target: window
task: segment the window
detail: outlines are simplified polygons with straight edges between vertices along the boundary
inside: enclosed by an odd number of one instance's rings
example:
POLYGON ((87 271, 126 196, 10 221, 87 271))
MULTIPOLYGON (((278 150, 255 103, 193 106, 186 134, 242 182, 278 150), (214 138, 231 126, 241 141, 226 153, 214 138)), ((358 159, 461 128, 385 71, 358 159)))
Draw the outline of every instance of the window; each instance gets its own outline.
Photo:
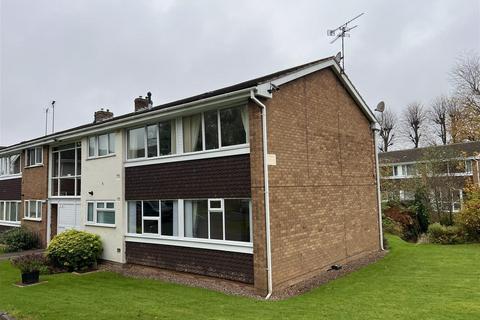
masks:
POLYGON ((150 158, 169 155, 176 153, 176 131, 175 120, 168 120, 159 123, 133 129, 129 129, 127 133, 127 159, 146 158, 150 158))
POLYGON ((405 165, 397 165, 393 166, 393 176, 398 177, 402 177, 413 176, 417 175, 416 165, 414 164, 409 164, 405 165))
POLYGON ((88 138, 88 158, 100 157, 115 154, 115 133, 107 133, 109 134, 104 134, 96 136, 92 136, 88 138))
POLYGON ((15 154, 13 155, 0 157, 0 176, 12 175, 20 173, 20 154, 15 154))
POLYGON ((183 147, 185 153, 214 149, 247 143, 248 114, 246 106, 235 107, 213 110, 198 114, 182 117, 183 133, 183 147))
POLYGON ((114 202, 108 201, 103 201, 101 202, 97 201, 95 202, 87 202, 87 223, 91 224, 110 225, 115 225, 115 206, 114 202))
POLYGON ((178 236, 178 201, 174 200, 155 200, 153 201, 128 201, 128 233, 137 234, 157 235, 166 236, 178 236))
POLYGON ((207 200, 185 200, 184 214, 185 232, 186 237, 247 242, 251 242, 250 227, 250 201, 247 199, 211 199, 207 200))
POLYGON ((473 170, 472 172, 472 160, 466 160, 465 165, 465 173, 468 174, 472 174, 473 170))
POLYGON ((0 201, 0 224, 1 222, 14 223, 18 223, 20 219, 19 218, 19 207, 20 201, 0 201))
POLYGON ((43 148, 41 147, 37 147, 35 148, 27 149, 26 152, 26 163, 25 163, 27 167, 30 166, 40 165, 43 164, 43 148))
POLYGON ((55 147, 52 152, 52 167, 51 190, 52 196, 80 196, 81 186, 81 146, 80 141, 76 143, 55 147))
POLYGON ((24 213, 24 218, 31 219, 36 219, 40 220, 42 217, 42 205, 43 201, 41 200, 25 200, 24 213))

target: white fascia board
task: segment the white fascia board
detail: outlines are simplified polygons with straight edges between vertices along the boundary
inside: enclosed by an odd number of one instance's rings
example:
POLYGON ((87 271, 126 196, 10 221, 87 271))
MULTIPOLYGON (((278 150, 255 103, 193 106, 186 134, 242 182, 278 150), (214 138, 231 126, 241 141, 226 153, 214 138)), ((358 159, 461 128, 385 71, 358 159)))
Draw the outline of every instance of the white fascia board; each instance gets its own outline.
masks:
POLYGON ((104 124, 101 123, 91 127, 83 128, 67 132, 54 135, 47 138, 41 138, 25 143, 20 144, 14 147, 8 147, 0 150, 0 155, 10 153, 28 148, 67 140, 104 132, 110 130, 112 130, 150 121, 158 117, 165 117, 180 113, 187 107, 189 111, 200 108, 211 107, 228 103, 238 102, 249 97, 251 90, 255 88, 252 87, 207 98, 156 110, 150 112, 138 114, 133 114, 128 117, 116 120, 110 121, 104 124))
MULTIPOLYGON (((284 84, 292 81, 312 73, 329 67, 333 69, 336 74, 352 96, 372 124, 379 123, 371 110, 346 75, 342 72, 340 67, 333 58, 326 61, 320 62, 316 64, 297 71, 260 85, 256 89, 256 94, 263 97, 267 97, 271 98, 271 93, 268 92, 272 84, 276 86, 280 86, 284 84)), ((375 129, 376 127, 371 128, 375 129)))

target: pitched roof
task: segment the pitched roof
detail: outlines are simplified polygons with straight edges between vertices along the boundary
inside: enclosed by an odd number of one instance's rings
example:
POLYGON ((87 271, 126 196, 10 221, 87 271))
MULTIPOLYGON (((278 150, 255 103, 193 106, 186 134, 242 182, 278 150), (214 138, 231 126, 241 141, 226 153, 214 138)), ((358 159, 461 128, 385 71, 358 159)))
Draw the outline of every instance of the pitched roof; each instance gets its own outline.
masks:
POLYGON ((379 159, 380 163, 394 163, 411 162, 415 162, 421 160, 424 156, 426 151, 434 148, 442 151, 454 153, 459 154, 463 154, 467 157, 476 156, 480 154, 480 141, 475 141, 473 142, 457 143, 453 144, 436 146, 413 149, 400 150, 387 152, 379 153, 379 159))

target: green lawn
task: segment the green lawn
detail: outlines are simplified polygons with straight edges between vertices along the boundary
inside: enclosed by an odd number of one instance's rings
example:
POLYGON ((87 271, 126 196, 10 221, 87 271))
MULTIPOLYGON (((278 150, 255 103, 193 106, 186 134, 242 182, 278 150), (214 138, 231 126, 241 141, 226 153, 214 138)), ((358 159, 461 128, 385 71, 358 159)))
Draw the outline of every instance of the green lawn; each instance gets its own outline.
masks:
POLYGON ((413 319, 480 319, 480 245, 466 245, 448 246, 408 244, 395 237, 390 237, 391 253, 381 261, 301 296, 282 301, 268 302, 226 295, 202 289, 191 288, 149 280, 139 280, 126 278, 116 274, 104 272, 81 276, 66 274, 43 277, 48 283, 26 288, 13 287, 12 283, 19 280, 19 273, 6 262, 0 263, 0 310, 9 312, 21 319, 220 319, 413 319))

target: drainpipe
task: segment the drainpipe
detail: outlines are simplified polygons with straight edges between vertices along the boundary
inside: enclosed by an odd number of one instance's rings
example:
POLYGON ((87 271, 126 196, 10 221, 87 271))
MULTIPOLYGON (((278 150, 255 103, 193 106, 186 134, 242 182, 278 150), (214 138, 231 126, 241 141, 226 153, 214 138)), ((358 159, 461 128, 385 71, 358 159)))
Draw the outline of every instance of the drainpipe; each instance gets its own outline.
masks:
POLYGON ((268 166, 268 160, 267 137, 267 127, 266 106, 260 101, 256 98, 253 89, 250 95, 251 100, 255 102, 261 109, 262 123, 262 140, 263 144, 264 184, 264 199, 265 213, 266 235, 267 272, 268 276, 267 282, 268 290, 267 296, 265 298, 266 300, 269 299, 272 293, 272 273, 271 250, 270 227, 270 220, 269 197, 269 189, 268 166))
POLYGON ((376 173, 377 193, 378 215, 379 232, 380 246, 381 250, 384 251, 383 238, 382 214, 381 205, 381 200, 380 179, 380 175, 378 155, 377 138, 377 131, 379 131, 379 128, 378 128, 376 123, 372 123, 372 130, 374 138, 375 161, 376 173))

